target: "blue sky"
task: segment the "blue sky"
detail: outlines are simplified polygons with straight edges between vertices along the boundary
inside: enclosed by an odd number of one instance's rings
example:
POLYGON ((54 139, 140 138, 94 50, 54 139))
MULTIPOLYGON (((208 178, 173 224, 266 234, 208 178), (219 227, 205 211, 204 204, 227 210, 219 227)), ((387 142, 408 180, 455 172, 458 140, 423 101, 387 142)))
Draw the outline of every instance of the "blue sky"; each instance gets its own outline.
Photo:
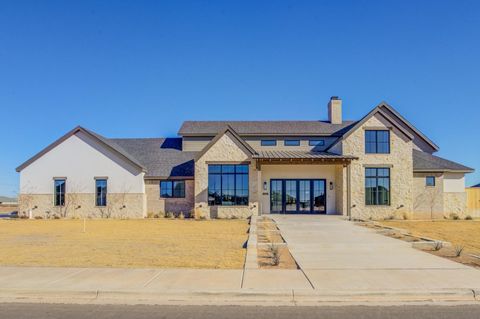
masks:
POLYGON ((441 147, 439 155, 475 168, 479 171, 467 177, 468 184, 480 183, 480 145, 478 134, 480 111, 480 1, 310 1, 19 1, 2 1, 0 5, 0 105, 1 117, 0 195, 14 195, 18 187, 18 176, 14 168, 79 123, 107 137, 141 137, 174 136, 183 120, 243 119, 247 120, 326 119, 326 101, 336 94, 344 100, 344 119, 358 119, 384 99, 441 147))

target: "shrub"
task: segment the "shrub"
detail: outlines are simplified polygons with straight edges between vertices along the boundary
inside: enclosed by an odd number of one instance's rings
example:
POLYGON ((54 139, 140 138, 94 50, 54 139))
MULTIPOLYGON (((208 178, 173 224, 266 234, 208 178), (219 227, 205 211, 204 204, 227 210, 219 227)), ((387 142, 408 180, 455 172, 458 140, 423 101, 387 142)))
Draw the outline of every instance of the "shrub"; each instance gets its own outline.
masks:
POLYGON ((55 214, 55 215, 52 216, 53 219, 60 219, 60 216, 59 216, 55 214))
POLYGON ((391 220, 395 219, 395 216, 394 215, 390 215, 386 217, 385 216, 384 220, 391 220))
POLYGON ((174 216, 173 212, 166 212, 165 214, 165 218, 175 218, 175 214, 174 216))
POLYGON ((468 215, 465 217, 465 220, 473 220, 472 216, 468 215))
POLYGON ((178 216, 179 219, 184 219, 185 217, 184 213, 183 212, 182 210, 178 216))
POLYGON ((147 214, 147 218, 154 218, 155 216, 156 215, 152 212, 148 212, 147 214))
POLYGON ((455 245, 454 249, 455 253, 456 258, 457 257, 460 257, 463 251, 464 247, 464 246, 459 245, 455 245))
POLYGON ((34 219, 43 219, 43 217, 41 216, 35 216, 34 219))
POLYGON ((440 241, 436 241, 434 245, 434 250, 437 251, 438 251, 443 248, 443 243, 440 241))
POLYGON ((271 259, 273 267, 274 266, 278 266, 280 262, 280 253, 278 247, 276 246, 272 243, 269 247, 269 251, 271 255, 271 259))
POLYGON ((452 213, 449 215, 451 219, 455 220, 459 220, 460 219, 458 214, 454 213, 452 213))

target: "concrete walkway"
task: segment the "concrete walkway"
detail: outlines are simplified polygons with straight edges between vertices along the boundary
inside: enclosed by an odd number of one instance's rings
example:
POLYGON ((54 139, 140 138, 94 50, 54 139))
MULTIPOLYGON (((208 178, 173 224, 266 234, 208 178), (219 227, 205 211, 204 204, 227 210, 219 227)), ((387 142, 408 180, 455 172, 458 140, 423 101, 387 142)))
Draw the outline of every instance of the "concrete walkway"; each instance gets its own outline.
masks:
POLYGON ((394 291, 405 290, 414 291, 418 290, 427 291, 450 289, 480 289, 480 271, 470 267, 411 248, 411 244, 406 242, 381 235, 370 229, 359 226, 344 220, 338 216, 305 216, 279 215, 274 218, 293 256, 306 275, 316 291, 394 291))

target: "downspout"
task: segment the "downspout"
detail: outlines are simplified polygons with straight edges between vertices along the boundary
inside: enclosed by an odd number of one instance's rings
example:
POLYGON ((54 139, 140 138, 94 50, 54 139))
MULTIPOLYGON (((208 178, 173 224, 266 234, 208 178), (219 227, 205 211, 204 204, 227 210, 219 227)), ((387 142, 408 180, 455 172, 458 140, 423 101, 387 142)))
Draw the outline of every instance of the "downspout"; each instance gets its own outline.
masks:
POLYGON ((351 164, 350 162, 347 166, 347 215, 349 220, 353 219, 352 218, 351 213, 351 164))

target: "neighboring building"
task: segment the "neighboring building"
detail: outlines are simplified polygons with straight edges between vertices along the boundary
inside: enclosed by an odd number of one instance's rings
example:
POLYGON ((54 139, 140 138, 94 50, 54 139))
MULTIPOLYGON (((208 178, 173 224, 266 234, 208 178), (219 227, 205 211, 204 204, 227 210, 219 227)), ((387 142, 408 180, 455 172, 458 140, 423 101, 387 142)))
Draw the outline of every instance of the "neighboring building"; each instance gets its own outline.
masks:
POLYGON ((480 188, 480 184, 475 184, 477 185, 470 186, 473 188, 480 188))
POLYGON ((439 150, 434 143, 386 103, 381 103, 359 121, 343 121, 342 116, 342 101, 333 96, 328 105, 328 121, 185 121, 179 131, 179 138, 162 138, 128 139, 106 138, 84 128, 78 126, 16 169, 20 174, 20 212, 44 215, 57 214, 64 216, 144 217, 148 213, 181 212, 212 217, 246 217, 253 214, 296 213, 341 214, 355 218, 382 218, 389 217, 440 218, 451 213, 465 215, 466 199, 464 175, 474 170, 432 154, 439 150))
POLYGON ((10 213, 16 211, 17 211, 18 204, 17 206, 17 200, 14 198, 7 197, 3 196, 0 196, 0 214, 6 213, 10 213))

